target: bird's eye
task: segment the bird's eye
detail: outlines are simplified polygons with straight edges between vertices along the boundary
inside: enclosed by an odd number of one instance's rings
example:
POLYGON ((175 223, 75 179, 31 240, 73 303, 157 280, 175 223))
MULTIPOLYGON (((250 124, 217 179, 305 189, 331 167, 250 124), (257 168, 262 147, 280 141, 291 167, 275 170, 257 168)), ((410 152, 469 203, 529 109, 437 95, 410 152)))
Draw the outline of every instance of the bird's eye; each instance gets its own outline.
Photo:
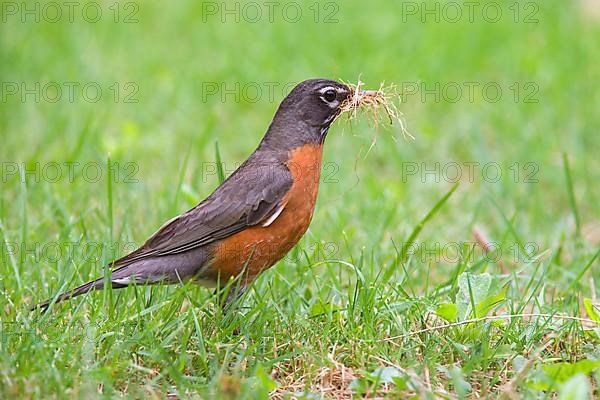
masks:
POLYGON ((328 102, 332 102, 336 99, 336 95, 337 95, 335 91, 330 89, 323 93, 323 98, 328 102))

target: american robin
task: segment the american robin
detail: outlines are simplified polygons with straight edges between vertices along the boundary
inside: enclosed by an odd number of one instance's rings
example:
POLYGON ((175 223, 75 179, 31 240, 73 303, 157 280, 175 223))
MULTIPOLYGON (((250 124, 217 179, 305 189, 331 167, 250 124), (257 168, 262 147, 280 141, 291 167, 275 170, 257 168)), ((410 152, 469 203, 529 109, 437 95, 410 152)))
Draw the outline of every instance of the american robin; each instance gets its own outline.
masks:
MULTIPOLYGON (((244 163, 219 186, 211 195, 187 212, 167 222, 137 250, 109 264, 112 269, 109 284, 114 288, 123 288, 130 284, 173 284, 192 280, 207 286, 224 285, 232 278, 240 277, 239 285, 242 290, 257 276, 285 256, 305 233, 311 221, 319 187, 323 144, 331 124, 341 112, 340 106, 352 93, 351 89, 342 83, 325 79, 312 79, 299 83, 281 103, 265 135, 257 148, 244 163)), ((106 286, 105 278, 98 278, 37 305, 33 308, 46 308, 53 302, 59 302, 106 286)))

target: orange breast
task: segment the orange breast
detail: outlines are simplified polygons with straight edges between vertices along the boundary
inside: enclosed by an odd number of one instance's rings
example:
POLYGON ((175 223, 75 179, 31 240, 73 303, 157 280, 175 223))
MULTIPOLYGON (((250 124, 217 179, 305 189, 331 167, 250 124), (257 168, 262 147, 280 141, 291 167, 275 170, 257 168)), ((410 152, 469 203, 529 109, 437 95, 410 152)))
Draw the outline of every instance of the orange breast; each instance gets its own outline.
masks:
POLYGON ((245 274, 246 283, 251 280, 264 270, 270 267, 286 255, 307 230, 312 217, 317 196, 321 169, 322 145, 309 144, 292 150, 287 165, 293 177, 293 183, 290 190, 283 199, 284 208, 280 215, 268 226, 259 225, 249 228, 221 241, 216 247, 214 257, 208 270, 203 275, 203 279, 219 280, 224 283, 230 278, 238 275, 246 265, 245 274))

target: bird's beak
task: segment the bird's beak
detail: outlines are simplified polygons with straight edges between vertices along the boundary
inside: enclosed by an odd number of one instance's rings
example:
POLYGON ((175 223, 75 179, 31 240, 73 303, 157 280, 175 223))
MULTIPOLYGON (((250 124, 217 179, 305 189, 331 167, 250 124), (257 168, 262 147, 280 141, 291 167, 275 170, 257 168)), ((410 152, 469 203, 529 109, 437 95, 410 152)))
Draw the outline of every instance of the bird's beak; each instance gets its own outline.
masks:
POLYGON ((366 96, 375 96, 378 92, 379 91, 371 90, 361 90, 361 94, 365 95, 366 96))

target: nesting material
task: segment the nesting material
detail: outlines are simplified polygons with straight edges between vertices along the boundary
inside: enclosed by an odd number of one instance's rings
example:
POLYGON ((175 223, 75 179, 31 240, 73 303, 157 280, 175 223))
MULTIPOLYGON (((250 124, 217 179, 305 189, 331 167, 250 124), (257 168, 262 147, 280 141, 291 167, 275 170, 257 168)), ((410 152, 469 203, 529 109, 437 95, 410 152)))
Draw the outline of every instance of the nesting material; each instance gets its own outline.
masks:
POLYGON ((340 107, 342 114, 347 113, 349 120, 355 119, 359 112, 368 115, 376 128, 387 118, 392 125, 395 121, 399 123, 401 131, 404 137, 413 140, 415 139, 406 128, 403 115, 398 109, 395 103, 401 98, 394 85, 385 87, 383 82, 378 90, 362 90, 363 83, 359 80, 356 85, 343 82, 352 89, 353 93, 340 107))

